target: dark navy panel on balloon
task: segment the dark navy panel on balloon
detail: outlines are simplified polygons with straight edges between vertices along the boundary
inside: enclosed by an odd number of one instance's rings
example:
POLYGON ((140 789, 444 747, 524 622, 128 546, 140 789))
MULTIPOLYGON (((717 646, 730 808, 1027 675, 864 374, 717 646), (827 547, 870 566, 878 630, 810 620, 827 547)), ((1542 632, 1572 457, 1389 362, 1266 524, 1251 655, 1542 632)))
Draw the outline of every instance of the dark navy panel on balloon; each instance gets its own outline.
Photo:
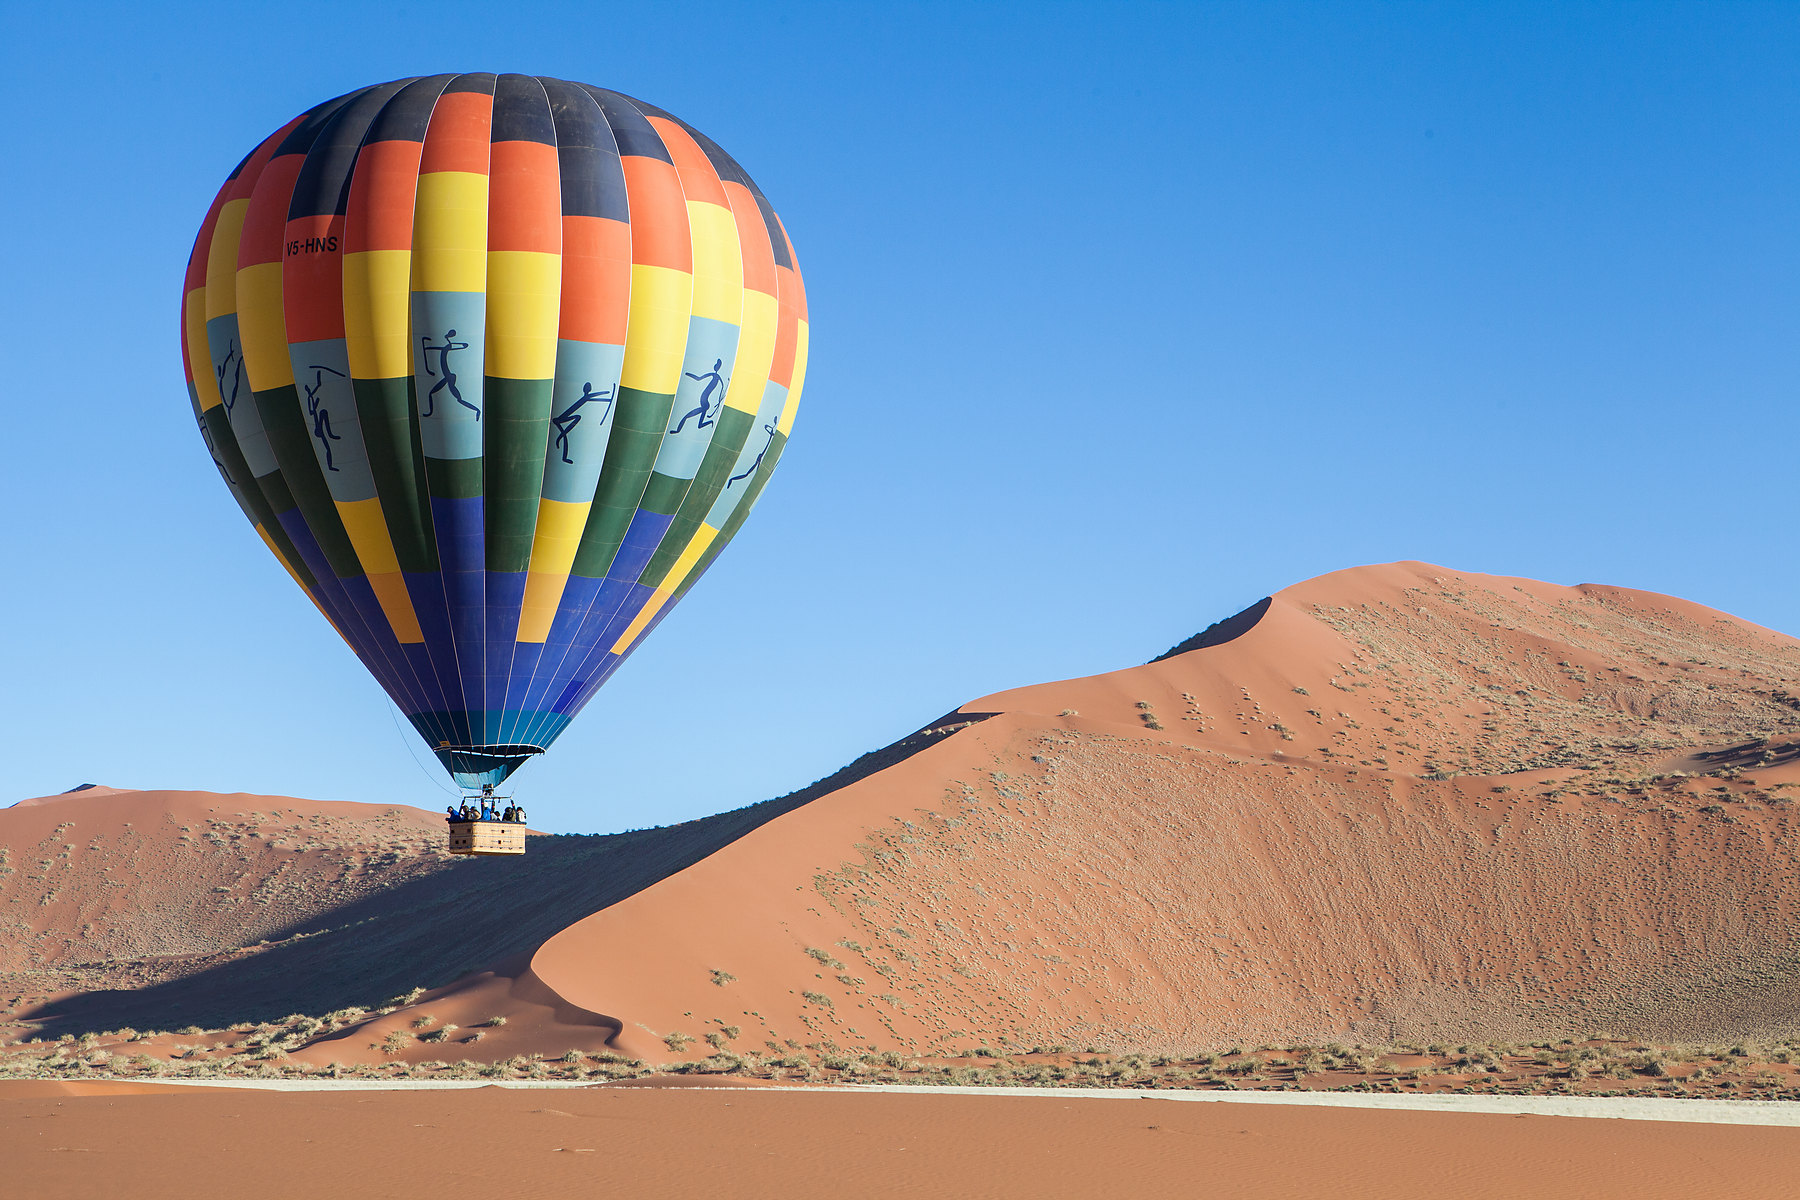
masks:
POLYGON ((498 77, 495 92, 491 141, 531 141, 551 145, 556 145, 556 130, 548 108, 545 89, 535 77, 515 74, 503 74, 498 77))
POLYGON ((344 107, 373 88, 363 88, 312 110, 288 134, 274 152, 273 157, 305 154, 335 115, 344 107))
POLYGON ((550 102, 561 175, 562 214, 628 221, 629 213, 625 183, 616 140, 597 103, 583 89, 559 80, 544 80, 544 86, 550 102))
POLYGON ((494 92, 497 76, 491 73, 471 73, 456 76, 444 89, 444 94, 467 93, 490 94, 494 92))
POLYGON ((673 164, 673 160, 668 150, 645 115, 620 94, 580 84, 599 104, 616 138, 619 153, 624 156, 640 156, 673 164))
POLYGON ((288 220, 314 216, 343 215, 347 207, 351 171, 370 124, 383 107, 408 81, 398 82, 364 90, 336 113, 320 131, 309 150, 298 176, 288 210, 288 220))
POLYGON ((415 80, 390 99, 369 127, 365 140, 370 143, 388 141, 423 141, 432 111, 446 87, 457 76, 445 74, 415 80))

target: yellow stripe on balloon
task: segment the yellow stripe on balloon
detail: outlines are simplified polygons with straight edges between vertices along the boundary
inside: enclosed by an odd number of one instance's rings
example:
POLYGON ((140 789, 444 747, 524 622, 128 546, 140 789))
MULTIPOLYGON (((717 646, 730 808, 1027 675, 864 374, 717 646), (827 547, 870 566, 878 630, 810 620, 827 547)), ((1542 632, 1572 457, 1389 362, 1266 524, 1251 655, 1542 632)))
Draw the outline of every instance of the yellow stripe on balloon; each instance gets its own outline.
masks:
POLYGON ((412 290, 422 292, 481 292, 486 286, 489 177, 484 173, 444 171, 419 175, 413 234, 412 290))
POLYGON ((242 357, 248 381, 253 391, 264 391, 293 383, 292 366, 286 335, 281 261, 246 266, 236 272, 237 305, 242 357))
POLYGON ((797 337, 794 365, 789 390, 777 428, 784 438, 790 433, 799 404, 805 377, 809 344, 809 325, 804 319, 797 322, 797 337))
POLYGON ((622 655, 675 593, 717 535, 718 529, 703 523, 660 585, 633 621, 611 648, 612 653, 622 655))
POLYGON ((659 394, 673 394, 680 383, 693 297, 693 278, 689 273, 671 268, 633 264, 632 268, 626 344, 621 375, 621 386, 659 394))
POLYGON ((209 345, 205 325, 206 288, 202 287, 188 292, 184 305, 184 318, 189 369, 192 375, 200 408, 203 413, 222 404, 218 383, 209 355, 209 345))
POLYGON ((361 564, 367 574, 388 573, 400 570, 397 557, 388 534, 379 499, 371 497, 363 500, 337 502, 336 507, 345 530, 361 564))
POLYGON ((402 379, 411 373, 410 306, 411 253, 410 249, 361 251, 343 256, 343 306, 348 356, 353 377, 360 379, 402 379))
POLYGON ((366 576, 373 592, 398 642, 402 644, 423 644, 424 637, 402 574, 396 570, 380 574, 369 572, 366 576))
POLYGON ((206 304, 205 317, 207 321, 236 312, 235 279, 240 238, 249 203, 248 199, 231 200, 221 207, 208 249, 205 296, 206 304))
POLYGON ((687 205, 694 269, 693 315, 736 324, 741 321, 743 305, 743 263, 736 224, 729 210, 716 204, 690 200, 687 205))
POLYGON ((572 567, 591 508, 591 502, 565 502, 541 498, 516 641, 524 643, 544 643, 547 639, 572 567))
POLYGON ((346 534, 397 639, 402 643, 418 643, 425 640, 402 575, 379 498, 372 497, 356 501, 338 501, 335 505, 346 534))
POLYGON ((747 288, 743 293, 743 314, 735 363, 725 401, 726 406, 751 414, 758 410, 772 368, 779 323, 778 302, 774 296, 747 288))
POLYGON ((486 376, 522 380, 545 380, 555 376, 561 277, 561 255, 535 251, 489 251, 487 261, 486 376))

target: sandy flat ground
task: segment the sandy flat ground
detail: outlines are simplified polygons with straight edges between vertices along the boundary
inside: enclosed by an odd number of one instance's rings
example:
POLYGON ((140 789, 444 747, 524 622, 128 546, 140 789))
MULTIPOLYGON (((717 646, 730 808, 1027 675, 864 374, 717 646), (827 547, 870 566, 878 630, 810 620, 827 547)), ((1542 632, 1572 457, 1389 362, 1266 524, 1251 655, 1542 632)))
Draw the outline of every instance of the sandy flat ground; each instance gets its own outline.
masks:
POLYGON ((548 1080, 520 1081, 322 1079, 316 1078, 248 1079, 198 1079, 154 1081, 62 1079, 0 1081, 0 1099, 31 1095, 106 1095, 169 1092, 186 1088, 296 1092, 450 1091, 489 1088, 551 1091, 594 1087, 818 1092, 866 1094, 871 1093, 1100 1100, 1160 1100, 1194 1103, 1213 1102, 1386 1110, 1548 1116, 1689 1123, 1800 1127, 1800 1103, 1780 1101, 1492 1094, 1483 1095, 1251 1090, 960 1086, 954 1085, 860 1084, 849 1087, 792 1086, 741 1077, 650 1076, 607 1084, 548 1080))
POLYGON ((278 1091, 32 1082, 0 1086, 0 1151, 10 1194, 35 1197, 444 1197, 620 1195, 635 1197, 1045 1197, 1518 1198, 1792 1197, 1800 1164, 1800 1131, 1785 1128, 1563 1117, 1037 1095, 655 1088, 278 1091))

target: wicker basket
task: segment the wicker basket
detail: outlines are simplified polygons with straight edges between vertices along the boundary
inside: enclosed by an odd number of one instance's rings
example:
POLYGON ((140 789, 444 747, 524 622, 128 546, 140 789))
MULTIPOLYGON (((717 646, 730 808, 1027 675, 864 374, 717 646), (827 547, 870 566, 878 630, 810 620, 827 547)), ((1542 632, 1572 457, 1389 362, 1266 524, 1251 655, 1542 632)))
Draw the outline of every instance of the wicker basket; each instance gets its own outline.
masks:
POLYGON ((493 821, 448 822, 450 853, 464 855, 517 855, 525 853, 525 826, 521 823, 493 821))

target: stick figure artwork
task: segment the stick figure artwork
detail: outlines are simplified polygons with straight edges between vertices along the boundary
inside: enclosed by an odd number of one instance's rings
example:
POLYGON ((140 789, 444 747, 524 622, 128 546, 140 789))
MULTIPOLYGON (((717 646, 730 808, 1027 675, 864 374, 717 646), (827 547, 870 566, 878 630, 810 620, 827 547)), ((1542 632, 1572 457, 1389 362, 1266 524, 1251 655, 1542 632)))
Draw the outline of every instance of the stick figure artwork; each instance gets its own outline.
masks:
POLYGON ((572 464, 569 454, 569 435, 584 418, 577 411, 591 401, 606 401, 599 418, 602 423, 606 420, 615 397, 616 388, 610 388, 604 393, 593 393, 591 382, 583 382, 581 396, 576 399, 561 413, 553 415, 552 423, 556 430, 554 444, 560 450, 562 462, 572 464))
POLYGON ((337 472, 330 443, 342 439, 331 428, 329 411, 317 395, 323 389, 323 377, 326 373, 345 379, 345 374, 321 365, 313 364, 306 368, 315 372, 315 379, 312 385, 303 385, 307 412, 312 421, 314 437, 319 440, 324 450, 327 471, 337 472))
POLYGON ((426 410, 420 415, 427 418, 433 414, 436 394, 446 389, 457 402, 474 413, 477 420, 481 418, 480 408, 464 399, 456 385, 457 376, 450 366, 449 358, 452 352, 469 348, 469 343, 453 341, 458 333, 455 329, 449 329, 444 336, 444 345, 433 345, 429 334, 421 338, 427 373, 439 377, 438 381, 429 391, 426 398, 426 410), (432 368, 430 356, 434 351, 438 356, 437 370, 432 368))
POLYGON ((753 463, 741 473, 730 477, 726 486, 728 488, 733 484, 752 475, 761 465, 771 445, 776 432, 776 427, 774 423, 767 423, 762 427, 768 436, 764 446, 757 455, 753 463))
POLYGON ((718 406, 722 406, 725 383, 722 373, 722 359, 716 359, 712 371, 701 373, 684 372, 685 377, 699 381, 707 381, 700 397, 698 406, 684 415, 676 427, 670 430, 671 435, 680 433, 690 418, 698 417, 697 428, 705 428, 713 425, 718 406), (715 407, 711 402, 715 391, 719 393, 721 404, 715 407))
POLYGON ((238 398, 243 379, 243 361, 241 353, 233 340, 228 342, 227 352, 215 369, 221 400, 229 417, 238 398), (231 378, 230 387, 226 388, 226 377, 229 372, 231 378))
POLYGON ((208 453, 227 485, 233 487, 237 486, 235 482, 218 456, 211 432, 208 428, 204 416, 200 416, 198 420, 199 428, 208 453))

